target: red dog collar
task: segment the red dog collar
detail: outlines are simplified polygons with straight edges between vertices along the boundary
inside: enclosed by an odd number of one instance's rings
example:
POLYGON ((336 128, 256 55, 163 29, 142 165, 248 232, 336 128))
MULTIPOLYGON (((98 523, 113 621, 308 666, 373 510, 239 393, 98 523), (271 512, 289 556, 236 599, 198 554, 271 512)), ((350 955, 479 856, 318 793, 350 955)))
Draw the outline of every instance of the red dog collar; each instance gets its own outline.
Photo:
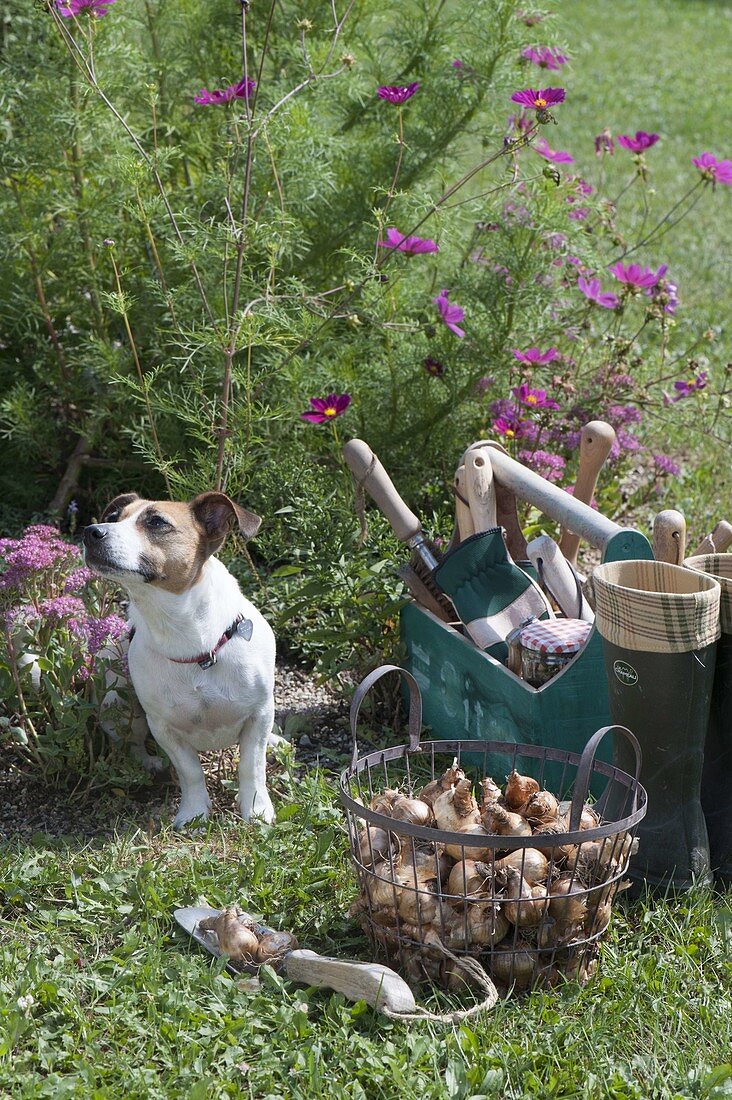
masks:
POLYGON ((192 658, 184 659, 168 658, 175 663, 198 664, 204 671, 217 663, 216 653, 237 633, 244 637, 247 641, 251 639, 253 631, 253 622, 240 613, 210 651, 192 658))

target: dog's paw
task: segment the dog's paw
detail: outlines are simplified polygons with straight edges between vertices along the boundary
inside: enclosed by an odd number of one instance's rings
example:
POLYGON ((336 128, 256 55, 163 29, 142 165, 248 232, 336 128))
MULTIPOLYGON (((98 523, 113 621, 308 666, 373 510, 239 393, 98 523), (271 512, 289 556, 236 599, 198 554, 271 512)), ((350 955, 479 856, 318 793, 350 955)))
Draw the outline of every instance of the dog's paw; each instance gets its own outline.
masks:
POLYGON ((275 810, 267 791, 264 789, 251 792, 240 792, 237 798, 238 805, 242 818, 246 821, 256 818, 263 820, 266 824, 272 824, 275 820, 276 815, 275 810))
POLYGON ((195 802, 181 803, 179 810, 173 822, 174 829, 181 829, 193 822, 203 825, 208 819, 211 806, 210 800, 205 803, 195 802))

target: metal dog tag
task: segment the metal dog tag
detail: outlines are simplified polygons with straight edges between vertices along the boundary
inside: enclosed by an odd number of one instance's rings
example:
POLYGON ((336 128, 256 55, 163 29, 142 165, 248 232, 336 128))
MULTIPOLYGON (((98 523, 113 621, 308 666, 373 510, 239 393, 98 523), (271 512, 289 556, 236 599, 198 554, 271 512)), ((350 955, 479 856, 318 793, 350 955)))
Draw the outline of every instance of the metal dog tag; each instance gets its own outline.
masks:
POLYGON ((246 619, 242 619, 237 626, 237 633, 247 641, 248 641, 252 638, 253 630, 253 624, 252 620, 246 619))

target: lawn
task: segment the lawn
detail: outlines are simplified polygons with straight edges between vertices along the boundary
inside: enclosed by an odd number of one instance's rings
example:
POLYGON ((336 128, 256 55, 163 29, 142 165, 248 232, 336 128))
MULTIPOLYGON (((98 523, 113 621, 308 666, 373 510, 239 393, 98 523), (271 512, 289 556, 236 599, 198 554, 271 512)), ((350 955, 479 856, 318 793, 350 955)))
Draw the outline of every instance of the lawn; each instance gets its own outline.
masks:
POLYGON ((174 928, 170 910, 201 898, 219 906, 237 899, 275 925, 295 930, 303 944, 327 954, 368 957, 368 947, 354 923, 344 915, 355 890, 348 865, 347 844, 332 773, 293 774, 286 764, 272 781, 281 819, 272 831, 244 826, 231 814, 220 817, 194 838, 145 829, 145 812, 126 806, 115 839, 90 843, 39 836, 26 846, 9 847, 0 858, 4 897, 0 989, 0 1094, 14 1097, 128 1098, 179 1097, 208 1100, 220 1097, 437 1100, 444 1097, 712 1098, 730 1095, 732 1035, 732 898, 715 898, 701 889, 676 902, 648 901, 625 905, 616 915, 596 982, 500 1004, 494 1011, 460 1026, 394 1023, 338 996, 308 990, 265 974, 259 990, 231 976, 174 928))
MULTIPOLYGON (((91 1100, 184 1097, 188 1100, 216 1100, 220 1097, 381 1100, 577 1097, 586 1100, 732 1096, 732 897, 698 889, 681 898, 623 902, 614 918, 595 982, 503 1002, 490 1013, 464 1025, 396 1024, 338 996, 303 989, 265 972, 259 988, 234 978, 176 930, 171 914, 178 905, 240 903, 322 953, 368 958, 369 946, 346 910, 356 893, 334 775, 346 761, 329 757, 321 770, 296 771, 284 756, 271 782, 280 820, 273 829, 244 826, 231 812, 218 815, 203 833, 188 837, 151 823, 147 811, 120 794, 106 796, 116 834, 91 840, 40 834, 28 842, 9 842, 0 854, 0 1097, 81 1097, 91 1100)), ((604 170, 619 193, 630 175, 631 157, 620 149, 601 166, 591 140, 606 125, 616 132, 657 131, 662 139, 647 155, 652 171, 647 225, 695 181, 690 158, 706 149, 732 157, 729 50, 732 5, 711 0, 565 1, 556 13, 571 59, 567 105, 550 143, 571 150, 581 171, 594 184, 604 170)), ((728 305, 732 279, 732 220, 727 189, 719 188, 640 262, 668 263, 683 302, 678 324, 714 325, 719 345, 729 338, 728 305)), ((674 486, 674 503, 709 527, 729 501, 729 457, 722 444, 690 439, 685 445, 700 463, 697 475, 674 486)), ((627 206, 641 222, 645 215, 631 189, 627 206)))

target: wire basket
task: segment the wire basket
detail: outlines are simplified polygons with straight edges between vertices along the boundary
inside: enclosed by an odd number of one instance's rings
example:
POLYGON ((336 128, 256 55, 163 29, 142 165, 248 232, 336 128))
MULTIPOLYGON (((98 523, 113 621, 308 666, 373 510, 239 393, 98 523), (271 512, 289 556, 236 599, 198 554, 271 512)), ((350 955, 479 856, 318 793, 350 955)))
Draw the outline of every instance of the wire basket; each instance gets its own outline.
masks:
MULTIPOLYGON (((642 755, 636 737, 622 726, 609 726, 595 732, 581 754, 533 745, 474 740, 421 741, 422 704, 416 679, 404 670, 389 664, 374 671, 358 687, 351 706, 352 762, 340 777, 340 789, 360 891, 351 911, 371 940, 376 954, 414 983, 429 982, 450 990, 478 984, 486 970, 503 992, 555 985, 568 978, 586 982, 597 969, 598 943, 609 925, 612 905, 637 846, 634 833, 646 812, 647 794, 638 781, 642 755), (406 806, 397 791, 411 800, 429 784, 449 792, 457 764, 472 782, 489 776, 507 761, 513 768, 517 762, 542 788, 545 772, 551 774, 560 817, 529 826, 524 835, 506 835, 473 825, 472 831, 449 831, 419 822, 423 803, 406 806), (363 699, 374 683, 391 670, 401 673, 409 688, 409 743, 358 756, 357 721, 363 699), (634 775, 594 758, 600 742, 610 730, 623 734, 635 751, 634 775), (592 806, 587 802, 591 785, 602 792, 592 806)), ((471 783, 464 780, 451 789, 471 798, 471 783)))

